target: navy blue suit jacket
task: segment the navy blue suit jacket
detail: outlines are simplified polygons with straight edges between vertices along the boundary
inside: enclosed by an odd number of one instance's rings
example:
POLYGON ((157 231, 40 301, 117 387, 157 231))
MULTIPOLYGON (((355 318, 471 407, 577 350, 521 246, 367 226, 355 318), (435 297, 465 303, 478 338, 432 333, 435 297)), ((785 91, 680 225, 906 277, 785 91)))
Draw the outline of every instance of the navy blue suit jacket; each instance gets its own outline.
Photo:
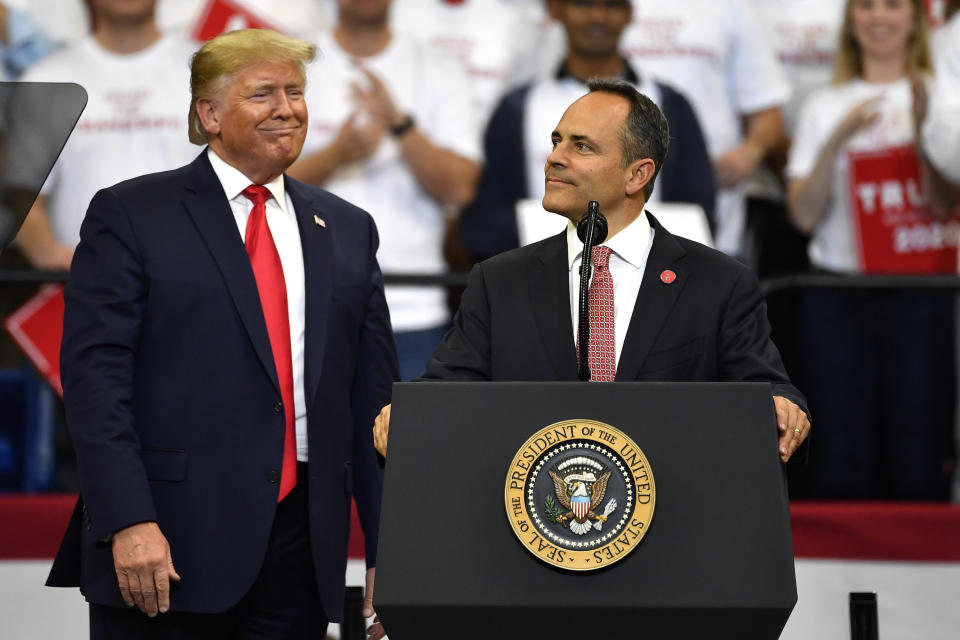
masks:
MULTIPOLYGON (((48 582, 55 585, 79 585, 90 602, 122 606, 109 543, 102 541, 117 530, 141 521, 157 521, 170 544, 173 561, 183 580, 172 593, 172 610, 218 612, 236 603, 251 586, 262 564, 276 508, 284 437, 284 414, 269 339, 251 266, 224 192, 204 152, 187 167, 137 178, 100 191, 90 204, 67 286, 61 368, 68 422, 78 457, 82 495, 48 582)), ((372 444, 371 425, 380 407, 387 403, 398 368, 376 252, 378 241, 375 224, 367 213, 324 191, 287 178, 284 182, 296 209, 305 270, 305 391, 308 417, 309 473, 309 514, 314 562, 323 608, 333 621, 341 617, 351 495, 355 495, 367 541, 367 565, 374 565, 382 476, 372 444)))

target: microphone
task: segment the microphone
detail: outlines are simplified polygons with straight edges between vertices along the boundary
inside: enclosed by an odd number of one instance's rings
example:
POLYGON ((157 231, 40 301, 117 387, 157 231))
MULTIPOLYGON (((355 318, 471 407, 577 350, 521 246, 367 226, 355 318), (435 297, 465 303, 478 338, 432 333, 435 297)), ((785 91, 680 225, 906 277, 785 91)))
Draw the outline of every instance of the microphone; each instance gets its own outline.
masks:
POLYGON ((589 283, 592 271, 592 250, 595 245, 601 243, 606 239, 608 231, 607 221, 599 209, 598 201, 589 201, 587 212, 583 215, 577 224, 577 235, 584 244, 580 268, 578 332, 579 356, 578 378, 582 381, 589 381, 591 377, 588 360, 589 348, 589 316, 588 295, 589 283))
POLYGON ((593 231, 592 247, 601 243, 606 239, 608 232, 608 225, 605 217, 599 210, 599 206, 597 201, 590 201, 588 205, 588 210, 577 223, 577 233, 580 240, 585 243, 588 241, 588 232, 593 231))

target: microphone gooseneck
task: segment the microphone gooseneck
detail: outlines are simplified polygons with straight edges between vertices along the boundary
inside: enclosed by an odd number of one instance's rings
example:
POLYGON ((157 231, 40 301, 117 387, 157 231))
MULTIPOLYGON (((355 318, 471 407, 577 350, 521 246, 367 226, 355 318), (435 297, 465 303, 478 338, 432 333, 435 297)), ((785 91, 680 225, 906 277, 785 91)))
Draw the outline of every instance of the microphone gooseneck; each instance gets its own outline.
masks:
POLYGON ((608 231, 607 221, 601 212, 597 201, 589 201, 587 212, 582 216, 577 225, 578 236, 584 244, 581 260, 580 275, 578 329, 578 353, 579 357, 578 378, 582 381, 590 381, 591 375, 588 361, 589 353, 589 303, 588 299, 589 285, 592 269, 592 250, 595 245, 601 243, 606 239, 608 231))

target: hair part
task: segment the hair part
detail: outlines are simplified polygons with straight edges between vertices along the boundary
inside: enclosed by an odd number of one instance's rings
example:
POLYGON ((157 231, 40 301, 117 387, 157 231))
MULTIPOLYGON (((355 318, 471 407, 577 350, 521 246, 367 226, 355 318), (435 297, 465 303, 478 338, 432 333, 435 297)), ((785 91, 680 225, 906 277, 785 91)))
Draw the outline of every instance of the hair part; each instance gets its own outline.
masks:
POLYGON ((292 38, 268 29, 244 29, 224 33, 204 44, 190 59, 191 75, 190 79, 191 101, 188 117, 188 139, 195 144, 202 145, 207 143, 208 135, 201 122, 196 110, 198 101, 202 99, 213 99, 226 87, 237 72, 256 64, 284 62, 295 66, 305 83, 306 65, 316 57, 316 47, 310 43, 292 38))
POLYGON ((589 92, 601 92, 620 96, 629 102, 629 111, 619 131, 622 158, 621 165, 625 168, 639 159, 648 158, 654 161, 654 172, 643 191, 645 199, 649 200, 653 192, 655 180, 661 168, 668 151, 669 141, 669 127, 666 119, 659 107, 648 97, 638 91, 632 84, 619 79, 594 77, 588 81, 589 92))
MULTIPOLYGON (((864 70, 861 50, 853 35, 852 18, 853 3, 857 0, 847 0, 834 65, 832 84, 838 85, 863 76, 864 70)), ((909 0, 914 12, 914 29, 909 40, 906 55, 906 70, 908 74, 920 73, 932 74, 934 70, 929 45, 928 30, 925 9, 921 0, 909 0)))

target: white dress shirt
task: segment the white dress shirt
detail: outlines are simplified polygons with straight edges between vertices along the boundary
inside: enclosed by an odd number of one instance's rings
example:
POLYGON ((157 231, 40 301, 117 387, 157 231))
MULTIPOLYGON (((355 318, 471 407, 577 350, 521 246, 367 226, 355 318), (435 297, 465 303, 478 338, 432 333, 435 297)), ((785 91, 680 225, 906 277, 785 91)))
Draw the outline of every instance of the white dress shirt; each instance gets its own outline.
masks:
MULTIPOLYGON (((308 460, 306 410, 304 384, 305 281, 302 248, 293 204, 285 190, 282 175, 264 185, 269 191, 272 197, 265 202, 267 223, 280 257, 286 289, 291 345, 297 460, 301 462, 308 460)), ((244 174, 220 158, 212 149, 208 149, 208 157, 228 199, 239 233, 240 243, 244 241, 247 223, 254 204, 241 192, 253 183, 244 174)))
MULTIPOLYGON (((600 245, 611 248, 609 268, 613 280, 615 324, 615 361, 618 366, 627 331, 637 300, 646 264, 652 244, 654 233, 645 214, 641 213, 635 221, 600 245)), ((579 313, 580 268, 583 246, 577 234, 576 225, 568 221, 567 234, 570 302, 575 344, 576 344, 579 313)), ((593 269, 591 280, 597 270, 593 269)))

